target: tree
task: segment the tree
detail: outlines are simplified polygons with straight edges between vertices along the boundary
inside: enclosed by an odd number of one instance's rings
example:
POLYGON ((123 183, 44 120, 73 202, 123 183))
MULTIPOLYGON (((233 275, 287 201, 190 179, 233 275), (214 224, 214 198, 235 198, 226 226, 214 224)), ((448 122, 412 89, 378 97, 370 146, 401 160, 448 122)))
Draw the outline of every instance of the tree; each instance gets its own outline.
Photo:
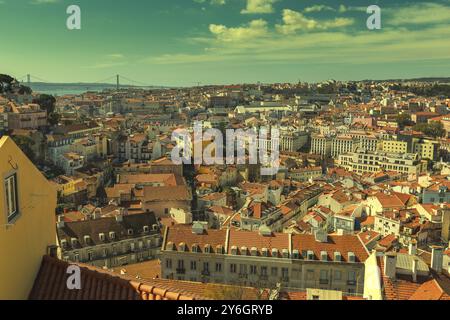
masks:
POLYGON ((35 154, 32 148, 35 144, 35 143, 30 137, 17 135, 19 136, 12 136, 13 140, 26 156, 33 162, 35 158, 35 154))
POLYGON ((411 120, 411 119, 410 115, 406 114, 399 114, 397 117, 397 122, 400 128, 404 128, 406 126, 410 126, 414 124, 411 120))
POLYGON ((52 114, 54 112, 55 108, 56 99, 53 96, 45 94, 41 94, 39 97, 33 100, 33 103, 39 104, 41 108, 41 109, 46 110, 48 114, 52 114))
POLYGON ((41 94, 39 97, 33 100, 33 103, 40 105, 41 109, 47 111, 47 115, 49 124, 53 126, 53 125, 57 125, 61 117, 58 113, 55 112, 55 106, 56 100, 54 96, 45 94, 41 94))
POLYGON ((426 135, 434 137, 434 138, 439 137, 444 137, 446 133, 446 131, 442 123, 437 121, 433 121, 429 124, 425 123, 417 124, 418 125, 414 126, 414 130, 419 131, 425 134, 426 135))

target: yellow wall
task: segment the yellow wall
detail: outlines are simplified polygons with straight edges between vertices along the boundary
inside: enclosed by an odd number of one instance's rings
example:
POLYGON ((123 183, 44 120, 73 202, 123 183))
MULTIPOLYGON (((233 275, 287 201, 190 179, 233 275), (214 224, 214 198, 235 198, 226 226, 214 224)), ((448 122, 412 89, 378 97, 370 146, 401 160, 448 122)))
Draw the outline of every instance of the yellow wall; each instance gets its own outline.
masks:
POLYGON ((406 153, 407 151, 407 142, 402 141, 386 140, 384 142, 383 140, 382 150, 386 152, 397 153, 406 153))
POLYGON ((27 299, 32 287, 43 257, 47 252, 47 247, 56 244, 55 210, 56 206, 56 190, 27 158, 9 137, 0 138, 0 260, 0 299, 27 299), (9 162, 18 166, 17 171, 18 207, 21 212, 13 226, 7 226, 4 181, 5 176, 15 171, 9 162))

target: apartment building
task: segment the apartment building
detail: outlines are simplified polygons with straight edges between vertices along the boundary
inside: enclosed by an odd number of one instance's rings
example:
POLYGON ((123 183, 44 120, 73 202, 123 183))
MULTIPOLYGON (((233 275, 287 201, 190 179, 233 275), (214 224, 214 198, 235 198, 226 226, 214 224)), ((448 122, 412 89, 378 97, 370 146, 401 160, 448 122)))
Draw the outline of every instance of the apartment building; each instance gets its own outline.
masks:
POLYGON ((9 129, 13 130, 18 129, 38 129, 42 127, 47 126, 47 113, 45 110, 41 110, 40 106, 36 104, 32 104, 20 106, 16 106, 15 104, 11 104, 11 111, 8 115, 8 123, 9 129))
POLYGON ((423 161, 418 154, 410 153, 390 153, 382 151, 373 152, 360 149, 355 150, 357 151, 338 156, 338 165, 352 172, 360 174, 378 172, 382 170, 396 171, 403 174, 414 175, 419 175, 427 171, 427 161, 423 161))
POLYGON ((300 150, 301 148, 307 144, 309 138, 307 133, 305 132, 282 132, 280 138, 280 149, 281 151, 290 152, 296 152, 300 150))
POLYGON ((59 216, 57 224, 58 247, 58 255, 61 260, 72 262, 80 262, 99 267, 105 267, 110 268, 155 259, 158 254, 161 243, 161 239, 159 225, 153 213, 146 213, 131 215, 126 215, 122 212, 118 212, 114 217, 100 217, 95 212, 92 220, 69 222, 65 222, 63 216, 59 216))
POLYGON ((412 209, 407 209, 403 210, 395 210, 381 213, 376 215, 374 221, 374 231, 380 233, 383 237, 393 235, 397 238, 402 245, 408 246, 413 240, 418 242, 421 245, 425 244, 427 239, 426 234, 420 234, 421 230, 421 221, 420 216, 416 210, 412 209))
POLYGON ((273 233, 266 228, 261 228, 260 232, 240 231, 232 229, 212 230, 207 230, 204 225, 196 223, 192 226, 178 226, 170 227, 165 230, 161 256, 161 269, 163 278, 204 282, 246 285, 259 288, 270 288, 282 283, 283 288, 336 290, 351 294, 362 294, 364 287, 364 278, 365 262, 370 255, 358 237, 353 235, 339 236, 329 236, 321 231, 317 231, 315 235, 273 233))
POLYGON ((390 140, 382 140, 381 150, 385 152, 392 153, 417 153, 422 159, 431 160, 436 160, 438 157, 439 143, 436 141, 425 139, 412 138, 408 137, 410 138, 404 139, 400 138, 399 140, 394 139, 390 140))
POLYGON ((0 139, 0 200, 0 255, 3 259, 0 268, 0 300, 9 299, 17 299, 22 300, 27 299, 39 270, 43 256, 52 253, 56 245, 55 221, 56 191, 53 187, 15 144, 11 138, 5 136, 0 139))
POLYGON ((8 122, 8 114, 6 111, 5 107, 1 106, 0 107, 0 135, 7 131, 9 127, 8 122))
POLYGON ((341 154, 347 154, 345 153, 353 152, 359 145, 359 141, 356 139, 346 135, 341 135, 343 136, 338 136, 333 139, 332 138, 331 152, 331 156, 334 158, 338 157, 341 154))
POLYGON ((301 168, 293 169, 288 172, 287 177, 294 180, 295 181, 303 182, 320 177, 323 175, 323 171, 322 167, 308 167, 304 168, 301 168))
POLYGON ((326 157, 331 156, 332 144, 332 138, 327 136, 321 135, 313 135, 311 138, 311 153, 321 155, 326 157))
POLYGON ((135 135, 124 136, 120 137, 117 142, 118 146, 118 155, 119 160, 125 161, 129 161, 132 163, 141 163, 150 161, 152 159, 151 156, 152 155, 151 144, 148 139, 148 136, 144 134, 133 134, 135 135))

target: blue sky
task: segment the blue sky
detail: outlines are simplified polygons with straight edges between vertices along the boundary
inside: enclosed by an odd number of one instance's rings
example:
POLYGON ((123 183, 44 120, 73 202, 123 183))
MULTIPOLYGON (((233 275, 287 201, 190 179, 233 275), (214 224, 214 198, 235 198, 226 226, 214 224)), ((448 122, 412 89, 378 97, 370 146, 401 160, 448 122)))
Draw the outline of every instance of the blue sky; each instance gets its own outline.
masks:
POLYGON ((426 76, 450 76, 450 0, 423 1, 363 0, 109 0, 0 0, 0 27, 2 31, 0 46, 0 71, 20 77, 28 73, 54 82, 97 81, 118 74, 149 84, 168 85, 220 84, 225 83, 319 81, 329 79, 347 80, 419 77, 426 76), (69 31, 66 27, 66 7, 75 3, 81 7, 82 30, 69 31), (382 30, 371 31, 366 28, 367 6, 376 4, 382 9, 382 30))

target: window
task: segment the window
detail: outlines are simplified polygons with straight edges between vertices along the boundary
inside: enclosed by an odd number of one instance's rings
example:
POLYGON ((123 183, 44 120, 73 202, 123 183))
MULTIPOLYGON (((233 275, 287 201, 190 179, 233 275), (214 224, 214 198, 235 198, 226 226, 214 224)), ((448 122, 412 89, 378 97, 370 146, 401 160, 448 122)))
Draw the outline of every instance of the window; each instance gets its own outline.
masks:
POLYGON ((267 276, 267 270, 268 272, 267 267, 261 267, 261 275, 263 276, 267 276))
POLYGON ((257 266, 255 265, 251 265, 250 268, 250 274, 257 274, 257 266))
POLYGON ((216 272, 221 272, 222 270, 222 264, 220 263, 216 263, 216 272))
POLYGON ((184 269, 184 260, 178 260, 178 269, 184 269))
POLYGON ((230 264, 230 272, 232 273, 236 273, 237 269, 237 265, 235 264, 230 264))
POLYGON ((191 261, 190 265, 191 269, 191 270, 195 271, 197 269, 197 265, 196 261, 191 261))
POLYGON ((203 271, 208 272, 209 272, 209 262, 204 262, 203 265, 203 271))
POLYGON ((272 277, 276 277, 278 274, 278 268, 274 267, 272 267, 271 270, 271 275, 272 277))
POLYGON ((14 174, 5 179, 6 206, 7 212, 7 223, 11 223, 17 216, 19 213, 18 205, 17 188, 17 178, 16 174, 14 174))
POLYGON ((321 270, 320 273, 320 280, 328 280, 328 271, 326 270, 321 270))
POLYGON ((282 268, 282 278, 285 279, 289 278, 289 269, 287 268, 282 268))
POLYGON ((335 271, 334 276, 334 280, 340 280, 342 279, 342 275, 341 271, 335 271))
POLYGON ((167 259, 166 262, 166 268, 171 269, 172 267, 172 260, 171 259, 167 259))

